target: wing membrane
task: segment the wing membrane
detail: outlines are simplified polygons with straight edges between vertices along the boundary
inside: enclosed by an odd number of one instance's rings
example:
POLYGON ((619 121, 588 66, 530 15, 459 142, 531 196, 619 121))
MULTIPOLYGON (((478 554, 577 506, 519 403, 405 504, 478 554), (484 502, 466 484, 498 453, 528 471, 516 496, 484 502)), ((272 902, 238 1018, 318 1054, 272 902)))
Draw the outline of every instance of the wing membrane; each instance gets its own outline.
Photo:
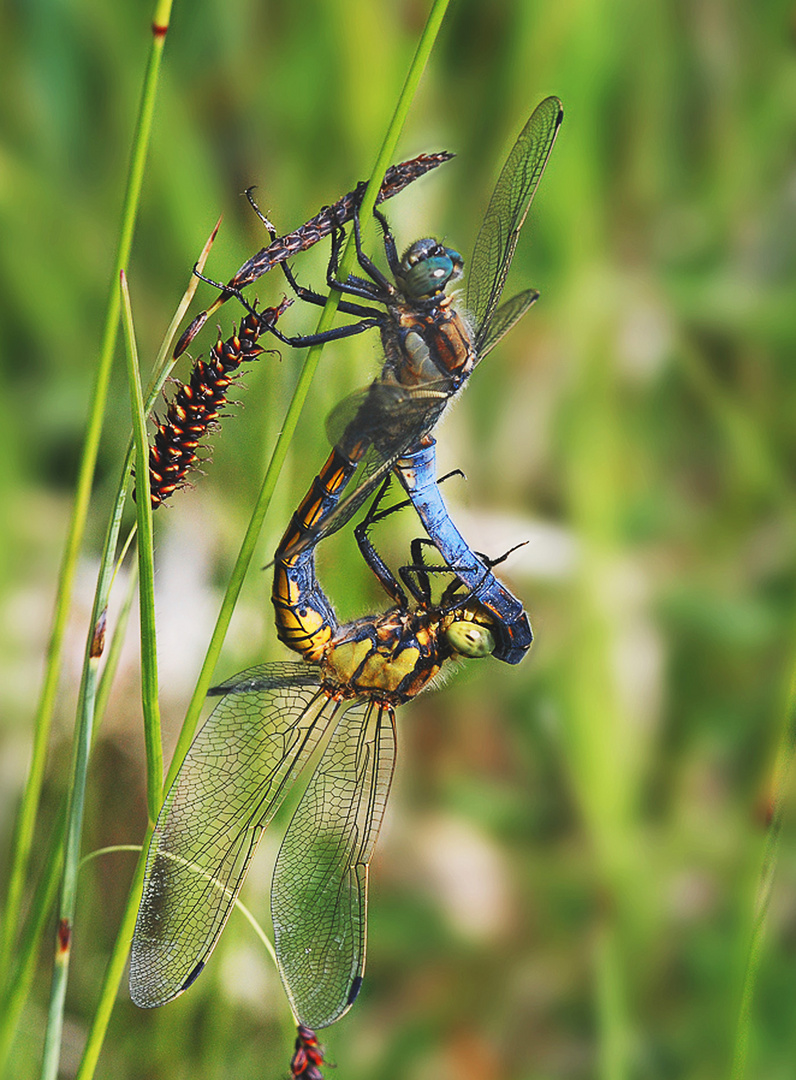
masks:
POLYGON ((287 830, 276 864, 272 892, 272 909, 276 952, 282 978, 296 1016, 309 1027, 320 1028, 333 1022, 349 1008, 359 991, 365 966, 368 868, 382 820, 392 778, 396 747, 393 711, 371 702, 359 701, 342 716, 287 830))
POLYGON ((450 395, 450 383, 441 378, 410 387, 391 381, 377 379, 368 386, 349 395, 330 412, 326 426, 330 441, 341 447, 344 453, 350 454, 357 443, 373 444, 383 458, 389 456, 403 439, 419 437, 414 432, 422 432, 427 425, 436 422, 436 412, 443 407, 450 395))
POLYGON ((317 672, 305 664, 284 663, 254 667, 219 689, 226 694, 197 735, 165 801, 149 848, 143 893, 132 944, 130 986, 132 1000, 141 1007, 158 1006, 177 996, 194 980, 211 953, 226 922, 261 835, 339 707, 319 689, 317 672))
POLYGON ((531 306, 535 303, 539 296, 538 290, 530 289, 522 292, 500 305, 484 330, 478 354, 478 360, 483 359, 513 327, 531 306))
POLYGON ((537 106, 520 134, 505 163, 496 185, 474 247, 466 296, 466 307, 475 320, 476 331, 475 346, 479 359, 484 339, 488 337, 488 325, 499 301, 522 227, 552 149, 563 115, 561 103, 556 97, 548 97, 537 106))

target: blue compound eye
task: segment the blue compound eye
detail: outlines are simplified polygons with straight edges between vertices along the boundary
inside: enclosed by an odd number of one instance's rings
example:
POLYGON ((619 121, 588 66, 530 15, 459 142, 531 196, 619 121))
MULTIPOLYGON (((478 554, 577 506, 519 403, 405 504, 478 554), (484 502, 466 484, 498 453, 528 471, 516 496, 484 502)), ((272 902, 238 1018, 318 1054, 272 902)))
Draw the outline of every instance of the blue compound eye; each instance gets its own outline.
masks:
POLYGON ((453 273, 454 268, 451 260, 446 256, 428 258, 415 265, 409 272, 405 280, 407 291, 413 296, 421 296, 430 295, 445 288, 453 273))
POLYGON ((481 658, 491 654, 495 647, 495 641, 492 632, 484 625, 466 620, 455 620, 445 632, 446 638, 453 649, 462 656, 468 658, 481 658))
POLYGON ((402 259, 402 279, 406 294, 414 298, 423 298, 443 291, 449 282, 462 276, 463 261, 459 253, 452 249, 444 247, 432 239, 418 241, 409 248, 402 259))

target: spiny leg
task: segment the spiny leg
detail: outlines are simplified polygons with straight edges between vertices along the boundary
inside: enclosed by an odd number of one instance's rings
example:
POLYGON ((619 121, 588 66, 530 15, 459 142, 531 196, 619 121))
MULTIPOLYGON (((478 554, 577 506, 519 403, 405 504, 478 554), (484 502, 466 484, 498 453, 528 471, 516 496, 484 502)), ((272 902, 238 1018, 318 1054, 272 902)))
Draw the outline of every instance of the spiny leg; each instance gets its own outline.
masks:
MULTIPOLYGON (((379 326, 382 317, 379 312, 379 317, 373 316, 363 318, 359 322, 340 327, 336 327, 316 334, 287 336, 272 325, 266 323, 264 328, 274 335, 281 342, 292 347, 301 348, 353 336, 374 327, 379 326)), ((235 297, 250 314, 257 315, 254 307, 243 295, 240 289, 228 290, 230 295, 235 297)), ((194 266, 194 273, 201 280, 215 288, 227 288, 219 283, 203 274, 194 266)))
POLYGON ((376 521, 382 521, 401 506, 390 507, 385 510, 379 509, 392 481, 389 474, 379 488, 364 519, 354 529, 355 538, 363 558, 386 592, 403 611, 408 607, 407 597, 397 580, 377 551, 368 534, 371 527, 376 521))
POLYGON ((392 273, 396 276, 400 270, 400 261, 398 257, 394 236, 391 230, 388 222, 385 216, 378 208, 374 207, 373 214, 381 228, 385 254, 392 273))

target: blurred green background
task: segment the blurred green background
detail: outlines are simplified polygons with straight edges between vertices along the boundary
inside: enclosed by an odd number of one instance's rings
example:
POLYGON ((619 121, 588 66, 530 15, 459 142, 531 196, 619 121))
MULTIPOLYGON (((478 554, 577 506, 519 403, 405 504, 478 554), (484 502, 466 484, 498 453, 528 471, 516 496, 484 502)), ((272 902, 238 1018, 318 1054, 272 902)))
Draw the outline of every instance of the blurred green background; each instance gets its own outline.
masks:
MULTIPOLYGON (((500 571, 529 608, 538 641, 519 670, 484 660, 400 712, 399 770, 372 872, 369 971, 356 1008, 322 1036, 341 1077, 422 1080, 728 1077, 777 740, 783 724, 796 629, 796 508, 790 476, 796 460, 796 9, 788 2, 621 0, 459 0, 450 11, 402 139, 400 157, 448 147, 458 158, 388 205, 400 244, 431 232, 469 252, 502 157, 533 106, 550 92, 564 100, 565 122, 521 242, 509 284, 539 286, 541 302, 480 369, 439 433, 440 466, 467 472, 444 489, 454 518, 475 547, 495 554, 528 539, 500 571)), ((4 393, 0 399, 0 635, 0 873, 29 752, 30 731, 114 252, 130 140, 149 43, 150 4, 36 0, 1 9, 0 308, 4 393)), ((241 193, 249 184, 281 231, 295 226, 369 173, 428 9, 420 0, 236 0, 175 5, 129 278, 143 365, 150 362, 218 213, 225 219, 206 271, 225 280, 264 239, 241 193)), ((299 368, 286 349, 245 370, 204 476, 155 515, 159 644, 167 753, 173 744, 253 500, 299 368)), ((97 1076, 122 1080, 285 1077, 293 1026, 277 977, 249 927, 234 916, 206 973, 180 1001, 152 1013, 137 1010, 121 990, 97 1076)), ((84 848, 139 841, 146 820, 136 635, 132 630, 92 768, 84 848)), ((796 835, 787 818, 751 1032, 749 1076, 792 1078, 796 1056, 796 835)), ((81 655, 99 547, 130 425, 123 363, 116 366, 48 773, 40 848, 65 788, 81 655)), ((132 870, 132 855, 95 860, 81 878, 63 1057, 64 1076, 73 1075, 132 870)), ((344 393, 365 383, 379 365, 374 335, 328 347, 261 541, 262 566, 326 451, 323 418, 344 393)), ((269 575, 254 569, 237 612, 218 677, 284 654, 270 626, 269 575)), ((321 577, 344 618, 383 605, 346 532, 328 543, 320 556, 321 577)), ((9 1076, 36 1077, 51 963, 45 952, 9 1076)), ((275 840, 266 837, 242 897, 264 921, 275 840)), ((397 561, 418 527, 406 519, 376 539, 397 561)), ((323 255, 318 251, 295 263, 303 282, 322 280, 323 255)), ((283 283, 274 274, 255 288, 264 303, 281 298, 283 283)), ((307 331, 317 316, 294 305, 283 324, 307 331)), ((238 314, 231 303, 220 314, 225 334, 238 314)))

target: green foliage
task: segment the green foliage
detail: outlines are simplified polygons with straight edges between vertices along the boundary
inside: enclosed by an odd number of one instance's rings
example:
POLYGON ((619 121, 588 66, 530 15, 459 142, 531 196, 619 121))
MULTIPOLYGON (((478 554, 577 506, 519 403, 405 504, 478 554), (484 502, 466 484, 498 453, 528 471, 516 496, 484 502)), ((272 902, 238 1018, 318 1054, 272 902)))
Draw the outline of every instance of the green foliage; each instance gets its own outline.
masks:
MULTIPOLYGON (((495 555, 529 537, 501 569, 531 613, 538 642, 517 671, 484 659, 402 712, 397 782, 373 869, 368 973, 357 1007, 323 1037, 345 1078, 726 1078, 740 1035, 749 1041, 748 1076, 790 1077, 794 1058, 796 861, 788 799, 766 935, 756 940, 748 1017, 738 1026, 769 802, 789 789, 773 760, 787 719, 796 630, 796 518, 791 476, 796 455, 796 203, 796 73, 792 13, 787 4, 579 2, 567 4, 463 0, 451 6, 396 156, 447 148, 458 157, 388 206, 400 244, 431 231, 468 253, 501 159, 532 107, 549 92, 563 99, 565 123, 519 246, 509 285, 539 287, 541 301, 483 365, 439 434, 440 467, 466 470, 445 486, 453 516, 475 547, 495 555)), ((78 3, 17 5, 0 13, 4 145, 0 208, 0 330, 6 390, 0 404, 0 584, 2 600, 0 879, 31 738, 30 724, 97 356, 152 6, 78 3)), ((427 11, 414 1, 238 2, 176 6, 167 45, 138 227, 128 272, 143 379, 218 213, 225 217, 205 272, 224 280, 265 240, 241 193, 249 184, 280 231, 293 227, 370 173, 427 11)), ((155 581, 164 736, 169 757, 300 365, 285 348, 246 370, 204 476, 155 515, 155 581)), ((164 1009, 144 1014, 121 991, 96 1075, 121 1080, 285 1076, 292 1038, 289 1011, 270 961, 245 921, 234 915, 211 965, 189 993, 164 1009)), ((270 626, 269 575, 259 572, 326 451, 324 415, 378 366, 372 335, 325 348, 218 669, 219 678, 282 653, 270 626)), ((146 821, 146 783, 136 648, 121 660, 89 776, 84 849, 141 841, 146 821)), ((81 873, 67 1006, 64 1069, 78 1059, 128 892, 132 855, 96 859, 81 873)), ((31 892, 41 872, 64 789, 93 570, 81 576, 32 861, 31 892)), ((117 349, 86 545, 93 566, 131 430, 122 348, 117 349)), ((346 530, 323 546, 318 571, 344 618, 381 604, 346 530)), ((37 1077, 52 958, 48 942, 8 1068, 20 1080, 37 1077)), ((263 920, 275 844, 266 839, 243 898, 263 920)), ((294 261, 302 282, 322 281, 321 250, 294 261)), ((311 330, 318 316, 296 304, 283 318, 290 330, 311 330)), ((276 274, 254 287, 263 304, 280 300, 284 284, 276 274)), ((416 526, 376 539, 397 560, 416 526)), ((230 302, 219 313, 225 335, 238 315, 230 302)), ((193 348, 207 353, 214 333, 209 327, 193 348)))

